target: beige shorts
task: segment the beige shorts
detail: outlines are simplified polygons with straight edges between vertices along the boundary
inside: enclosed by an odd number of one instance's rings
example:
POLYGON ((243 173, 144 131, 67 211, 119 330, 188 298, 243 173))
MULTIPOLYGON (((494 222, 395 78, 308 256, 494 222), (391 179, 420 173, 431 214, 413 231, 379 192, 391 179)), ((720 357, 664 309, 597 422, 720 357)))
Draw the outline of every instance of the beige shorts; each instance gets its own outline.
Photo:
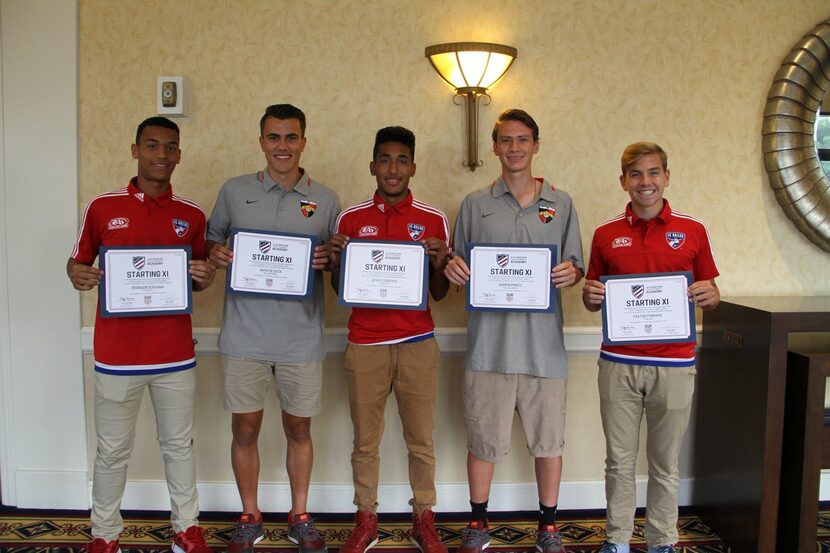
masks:
POLYGON ((306 363, 280 363, 223 355, 221 359, 224 372, 224 408, 233 413, 249 413, 263 410, 271 382, 276 381, 277 395, 282 411, 297 417, 311 417, 321 413, 322 372, 322 360, 306 363))
POLYGON ((567 380, 544 378, 521 374, 510 374, 465 370, 464 397, 465 415, 468 437, 468 449, 476 458, 495 463, 504 458, 509 452, 513 413, 518 412, 524 431, 530 455, 534 457, 556 457, 562 455, 564 444, 566 390, 567 380))

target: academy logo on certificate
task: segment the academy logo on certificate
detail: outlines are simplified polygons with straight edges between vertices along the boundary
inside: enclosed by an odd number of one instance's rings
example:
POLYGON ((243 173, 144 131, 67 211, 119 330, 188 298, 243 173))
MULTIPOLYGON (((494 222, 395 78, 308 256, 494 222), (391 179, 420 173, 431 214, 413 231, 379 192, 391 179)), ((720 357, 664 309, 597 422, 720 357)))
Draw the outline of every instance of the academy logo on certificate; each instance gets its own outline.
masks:
POLYGON ((553 220, 556 211, 555 208, 547 206, 539 206, 538 210, 540 219, 542 223, 546 224, 553 220))
POLYGON ((508 265, 509 261, 509 254, 499 253, 500 254, 496 254, 496 261, 498 266, 502 268, 506 267, 508 265))
POLYGON ((179 219, 173 219, 172 224, 175 232, 180 238, 185 236, 189 228, 189 224, 187 221, 179 219))
POLYGON ((271 247, 271 241, 261 240, 259 242, 259 250, 260 250, 262 254, 266 254, 270 251, 271 247))
POLYGON ((307 218, 312 217, 316 211, 317 207, 317 203, 313 201, 307 200, 300 200, 301 207, 301 211, 303 215, 307 218))
POLYGON ((642 298, 644 294, 645 290, 645 289, 644 285, 632 285, 631 288, 631 292, 634 297, 638 299, 642 298))
POLYGON ((374 262, 375 263, 379 263, 383 260, 384 256, 384 251, 382 250, 371 250, 371 255, 374 262))
POLYGON ((668 244, 671 248, 676 250, 680 248, 684 244, 686 236, 685 233, 679 232, 666 232, 666 239, 668 244))
POLYGON ((146 263, 146 260, 144 256, 134 256, 133 255, 132 260, 133 265, 136 270, 140 270, 143 269, 146 263))
POLYGON ((151 305, 152 303, 152 296, 148 295, 145 295, 144 297, 144 301, 145 305, 151 305))
POLYGON ((412 239, 416 241, 420 239, 423 235, 425 231, 425 227, 423 225, 414 223, 408 223, 408 232, 412 239))

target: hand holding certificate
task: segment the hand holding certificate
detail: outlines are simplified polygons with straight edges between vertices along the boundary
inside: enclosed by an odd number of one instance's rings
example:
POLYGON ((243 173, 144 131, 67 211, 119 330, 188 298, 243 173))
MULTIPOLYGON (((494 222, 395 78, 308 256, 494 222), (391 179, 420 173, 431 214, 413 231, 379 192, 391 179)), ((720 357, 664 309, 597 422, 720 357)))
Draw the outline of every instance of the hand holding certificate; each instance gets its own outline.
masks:
POLYGON ((551 281, 551 271, 557 256, 557 245, 475 244, 470 244, 467 254, 471 274, 467 289, 467 310, 476 310, 532 312, 553 312, 556 307, 556 293, 551 281))
POLYGON ((356 306, 393 309, 425 310, 427 305, 428 266, 426 252, 422 243, 385 241, 350 240, 343 251, 340 269, 340 304, 346 306, 356 306))
POLYGON ((688 300, 688 287, 691 282, 692 276, 690 272, 641 275, 604 276, 599 279, 605 284, 605 299, 602 306, 603 324, 603 344, 610 345, 642 344, 649 343, 674 343, 696 341, 696 334, 694 305, 688 300))
POLYGON ((181 314, 192 312, 192 282, 188 271, 191 254, 191 247, 165 247, 147 248, 121 246, 117 247, 100 247, 99 252, 99 264, 104 273, 99 290, 99 304, 101 317, 120 317, 181 314))
POLYGON ((243 293, 273 295, 289 298, 302 299, 310 297, 313 287, 313 272, 311 268, 311 260, 317 241, 316 237, 308 235, 283 234, 239 229, 231 229, 231 246, 233 257, 227 282, 227 292, 232 293, 243 293))

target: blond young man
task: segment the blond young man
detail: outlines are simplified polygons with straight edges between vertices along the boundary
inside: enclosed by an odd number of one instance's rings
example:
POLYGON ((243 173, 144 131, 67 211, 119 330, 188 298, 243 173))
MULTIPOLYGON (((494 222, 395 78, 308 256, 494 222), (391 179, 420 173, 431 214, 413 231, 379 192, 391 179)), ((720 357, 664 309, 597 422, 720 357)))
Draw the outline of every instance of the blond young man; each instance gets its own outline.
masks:
MULTIPOLYGON (((639 445, 639 429, 644 413, 647 420, 647 454, 649 469, 645 534, 649 553, 673 553, 678 534, 676 529, 679 482, 678 458, 689 417, 695 377, 695 342, 629 345, 603 345, 600 352, 598 381, 601 414, 606 445, 607 540, 600 553, 628 553, 636 505, 635 468, 639 445)), ((689 286, 689 300, 704 310, 714 309, 719 303, 719 292, 714 279, 719 275, 712 253, 708 234, 702 223, 690 216, 673 210, 663 195, 671 180, 666 153, 658 144, 640 141, 627 147, 622 155, 620 183, 630 200, 623 213, 599 226, 594 233, 587 279, 583 287, 583 303, 590 312, 600 310, 606 290, 599 276, 614 275, 692 271, 694 283, 689 286)))

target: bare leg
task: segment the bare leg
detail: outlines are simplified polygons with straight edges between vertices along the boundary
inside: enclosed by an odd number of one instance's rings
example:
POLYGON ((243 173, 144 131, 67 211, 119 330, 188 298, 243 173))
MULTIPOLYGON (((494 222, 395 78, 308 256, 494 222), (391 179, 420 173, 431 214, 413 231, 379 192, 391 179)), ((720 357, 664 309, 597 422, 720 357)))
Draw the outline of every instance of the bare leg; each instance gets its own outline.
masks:
POLYGON ((562 470, 562 456, 555 457, 538 457, 534 459, 538 493, 540 502, 544 505, 550 507, 558 504, 560 485, 562 470))
POLYGON ((308 492, 313 463, 313 447, 310 430, 311 422, 311 417, 299 417, 291 415, 283 411, 282 416, 283 426, 287 440, 286 465, 290 483, 291 491, 292 507, 289 515, 293 516, 307 512, 307 504, 308 492))
POLYGON ((250 413, 232 413, 232 430, 233 436, 231 452, 232 465, 242 504, 242 512, 254 514, 257 518, 261 516, 258 506, 257 490, 260 467, 260 461, 258 449, 258 439, 263 418, 263 410, 250 413))
POLYGON ((482 503, 488 501, 495 467, 495 464, 478 458, 468 452, 467 461, 467 466, 468 480, 470 495, 470 500, 475 503, 482 503))

